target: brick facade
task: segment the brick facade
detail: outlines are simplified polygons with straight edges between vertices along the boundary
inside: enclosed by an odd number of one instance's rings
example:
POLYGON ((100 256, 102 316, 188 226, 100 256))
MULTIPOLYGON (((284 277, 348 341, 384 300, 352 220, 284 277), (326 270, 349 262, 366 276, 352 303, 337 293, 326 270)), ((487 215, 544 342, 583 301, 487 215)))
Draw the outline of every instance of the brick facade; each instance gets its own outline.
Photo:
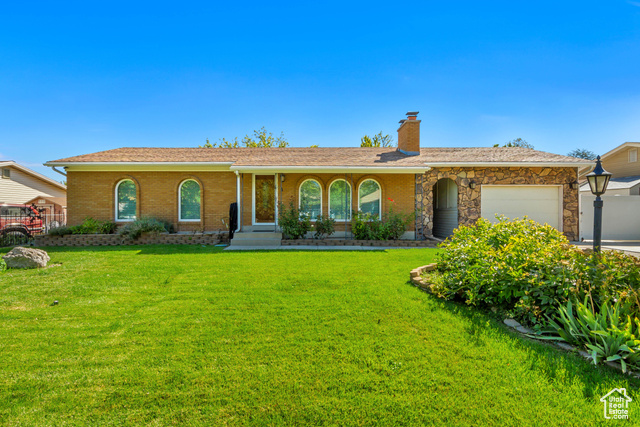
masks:
POLYGON ((137 185, 137 216, 150 216, 173 223, 177 231, 211 231, 226 230, 222 220, 229 217, 229 205, 236 201, 236 175, 231 172, 134 172, 129 173, 111 172, 75 172, 69 171, 67 175, 68 193, 67 197, 68 209, 68 225, 81 224, 85 217, 92 217, 99 220, 115 221, 115 187, 122 179, 132 179, 137 185), (194 179, 201 184, 201 222, 178 222, 178 187, 185 179, 194 179))
MULTIPOLYGON (((68 190, 68 224, 73 225, 81 223, 85 217, 113 221, 115 217, 115 186, 123 179, 131 179, 136 183, 138 195, 137 216, 149 216, 172 222, 178 232, 209 231, 227 230, 222 220, 228 218, 229 205, 236 201, 236 175, 231 172, 89 172, 69 171, 67 176, 68 190), (201 222, 178 222, 178 187, 185 179, 193 179, 200 183, 202 193, 201 222)), ((578 205, 578 188, 571 189, 569 184, 576 181, 577 173, 576 168, 534 168, 512 167, 508 168, 436 168, 423 175, 423 200, 417 200, 423 207, 424 232, 426 236, 431 236, 433 224, 433 185, 441 178, 451 178, 458 186, 458 218, 461 225, 473 224, 480 216, 481 185, 485 184, 544 185, 563 185, 563 230, 567 237, 575 241, 578 237, 579 210, 578 205), (468 187, 471 179, 477 184, 475 190, 468 187)), ((365 179, 375 179, 380 185, 382 193, 382 211, 387 212, 392 204, 397 212, 412 213, 415 208, 415 174, 314 174, 284 173, 285 181, 279 183, 279 200, 287 205, 292 200, 297 207, 300 184, 307 179, 315 179, 322 186, 322 213, 328 214, 328 189, 332 182, 338 179, 345 179, 352 185, 352 209, 355 213, 358 208, 358 187, 365 179)), ((252 226, 252 174, 246 172, 242 177, 242 226, 252 226)), ((345 223, 336 223, 336 231, 344 231, 345 223)), ((415 230, 413 222, 408 230, 415 230)))

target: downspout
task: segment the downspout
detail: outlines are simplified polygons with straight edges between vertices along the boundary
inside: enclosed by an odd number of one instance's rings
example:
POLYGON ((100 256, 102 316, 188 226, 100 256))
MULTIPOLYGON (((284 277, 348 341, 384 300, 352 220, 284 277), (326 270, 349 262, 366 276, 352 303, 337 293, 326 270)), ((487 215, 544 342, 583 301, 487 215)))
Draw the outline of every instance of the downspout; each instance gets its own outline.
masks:
POLYGON ((236 199, 238 216, 237 221, 237 228, 234 232, 238 232, 241 230, 242 226, 242 212, 241 207, 242 207, 241 203, 242 195, 241 187, 242 183, 240 174, 236 169, 235 173, 237 178, 237 190, 236 199))
POLYGON ((53 169, 52 170, 66 177, 67 175, 66 173, 61 171, 57 169, 56 170, 56 166, 49 166, 53 169))

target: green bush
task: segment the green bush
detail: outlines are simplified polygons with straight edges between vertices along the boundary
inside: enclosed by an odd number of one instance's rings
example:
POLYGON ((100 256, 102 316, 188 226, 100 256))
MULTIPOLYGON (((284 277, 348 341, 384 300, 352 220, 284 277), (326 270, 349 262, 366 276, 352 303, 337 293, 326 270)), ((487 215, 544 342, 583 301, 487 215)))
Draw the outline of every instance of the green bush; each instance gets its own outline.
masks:
POLYGON ((571 298, 581 302, 588 294, 597 308, 611 298, 628 301, 635 314, 639 313, 640 306, 637 290, 640 286, 640 260, 620 253, 607 251, 597 255, 583 251, 569 244, 565 236, 551 226, 539 224, 527 219, 511 221, 501 217, 495 225, 481 218, 474 226, 460 227, 440 246, 443 250, 438 255, 438 268, 443 276, 443 283, 433 287, 435 294, 447 299, 462 299, 468 304, 496 307, 527 323, 542 326, 546 318, 555 316, 559 306, 564 306, 571 298))
POLYGON ((393 207, 390 207, 389 211, 385 216, 384 221, 376 215, 368 213, 358 212, 353 216, 352 223, 352 232, 356 240, 397 240, 404 234, 409 224, 413 218, 413 214, 406 214, 394 212, 393 207))
POLYGON ((114 222, 108 221, 100 221, 90 217, 86 217, 82 224, 69 227, 62 226, 62 227, 53 228, 47 233, 51 235, 63 236, 69 234, 113 234, 115 231, 117 226, 114 222))
POLYGON ((142 217, 127 224, 118 230, 118 233, 123 236, 133 239, 139 238, 141 234, 147 232, 167 232, 168 230, 163 222, 154 218, 148 217, 142 217))
POLYGON ((369 213, 364 213, 360 211, 353 216, 352 223, 352 231, 353 235, 356 240, 383 240, 382 226, 382 222, 377 215, 373 215, 369 213))
POLYGON ((574 262, 574 250, 563 235, 551 226, 539 224, 528 219, 511 221, 501 217, 496 225, 482 218, 473 226, 461 226, 440 246, 443 250, 438 255, 438 269, 443 273, 443 285, 433 288, 437 294, 447 299, 462 298, 467 304, 497 307, 528 323, 537 324, 547 315, 555 314, 558 302, 566 303, 575 284, 571 266, 574 262))
POLYGON ((71 227, 64 226, 60 226, 60 227, 51 228, 48 232, 49 235, 56 236, 61 236, 68 235, 73 233, 73 231, 71 227))
POLYGON ((399 240, 406 231, 409 225, 414 218, 415 213, 406 214, 399 212, 395 212, 392 204, 389 209, 388 213, 385 215, 384 226, 383 225, 384 240, 399 240))
POLYGON ((319 215, 316 217, 316 221, 314 227, 315 232, 314 237, 317 239, 322 239, 333 234, 335 231, 335 220, 326 215, 325 216, 319 215))
POLYGON ((292 201, 291 201, 288 209, 284 204, 280 203, 278 214, 278 223, 282 230, 284 237, 292 239, 297 239, 305 236, 311 229, 311 223, 310 218, 306 215, 301 214, 292 201))
POLYGON ((0 273, 1 273, 7 270, 7 266, 5 261, 0 256, 0 273))

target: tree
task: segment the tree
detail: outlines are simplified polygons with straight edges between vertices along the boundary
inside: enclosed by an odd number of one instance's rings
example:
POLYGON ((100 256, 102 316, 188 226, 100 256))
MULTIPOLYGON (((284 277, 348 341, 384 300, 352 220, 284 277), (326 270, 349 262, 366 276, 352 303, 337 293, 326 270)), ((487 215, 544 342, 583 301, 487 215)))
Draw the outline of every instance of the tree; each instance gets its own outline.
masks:
POLYGON ((579 148, 573 150, 567 154, 568 156, 589 160, 595 160, 597 155, 593 152, 589 150, 585 149, 579 149, 579 148))
POLYGON ((236 136, 233 140, 227 140, 223 138, 216 143, 211 143, 207 137, 205 144, 198 147, 203 148, 237 148, 241 146, 256 148, 271 148, 276 147, 281 148, 290 146, 286 140, 283 133, 275 138, 271 132, 267 132, 265 128, 263 127, 258 130, 254 130, 254 136, 253 138, 248 135, 246 135, 240 142, 236 136))
MULTIPOLYGON (((504 144, 502 147, 519 147, 523 148, 534 149, 534 146, 525 140, 521 138, 516 138, 504 144)), ((500 145, 495 143, 494 147, 499 147, 500 145)))
POLYGON ((383 135, 381 130, 380 132, 372 137, 372 138, 366 135, 361 138, 361 147, 391 147, 393 143, 393 138, 389 135, 383 135))

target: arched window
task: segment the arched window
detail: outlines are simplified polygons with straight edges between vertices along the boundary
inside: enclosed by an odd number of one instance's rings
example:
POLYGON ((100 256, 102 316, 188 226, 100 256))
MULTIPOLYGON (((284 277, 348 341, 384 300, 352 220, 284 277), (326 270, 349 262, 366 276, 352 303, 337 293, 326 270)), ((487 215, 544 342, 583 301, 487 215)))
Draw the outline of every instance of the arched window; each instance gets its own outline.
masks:
POLYGON ((358 207, 361 212, 379 216, 380 218, 381 212, 381 188, 377 181, 371 179, 367 179, 360 184, 358 191, 358 207))
POLYGON ((329 216, 337 221, 351 221, 351 206, 352 202, 351 195, 351 187, 345 180, 339 179, 332 183, 329 188, 329 216))
POLYGON ((199 221, 201 218, 201 192, 200 185, 194 180, 190 179, 182 182, 179 187, 179 221, 199 221))
POLYGON ((116 186, 115 195, 116 201, 116 210, 115 215, 116 221, 133 221, 136 219, 137 201, 137 191, 135 183, 131 179, 120 180, 116 186))
POLYGON ((315 220, 317 216, 322 214, 322 189, 320 183, 313 179, 307 179, 300 185, 299 194, 299 207, 300 213, 308 216, 311 220, 315 220))

